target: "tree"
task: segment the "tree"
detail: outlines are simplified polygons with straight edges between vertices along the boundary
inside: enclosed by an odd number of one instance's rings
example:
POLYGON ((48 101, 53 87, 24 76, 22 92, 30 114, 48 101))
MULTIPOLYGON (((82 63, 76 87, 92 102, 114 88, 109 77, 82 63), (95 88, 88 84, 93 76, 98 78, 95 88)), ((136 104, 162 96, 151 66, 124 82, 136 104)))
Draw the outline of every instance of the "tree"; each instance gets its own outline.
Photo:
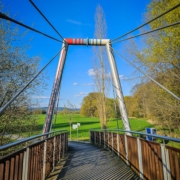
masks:
POLYGON ((42 112, 42 114, 46 114, 46 110, 42 110, 41 114, 42 112))
MULTIPOLYGON (((93 117, 99 117, 98 108, 97 109, 98 104, 97 102, 98 96, 101 96, 101 94, 97 92, 93 92, 91 93, 90 93, 86 96, 84 97, 80 111, 80 113, 82 116, 93 117)), ((110 119, 113 119, 117 117, 118 119, 120 116, 120 112, 118 108, 116 113, 114 105, 114 99, 112 99, 105 97, 106 99, 106 107, 107 111, 105 112, 107 112, 106 117, 110 119)), ((115 100, 116 105, 117 107, 118 102, 119 101, 115 100)))
MULTIPOLYGON (((108 74, 107 57, 105 50, 105 47, 101 46, 97 46, 99 47, 94 48, 95 56, 93 67, 95 73, 94 80, 97 92, 99 93, 97 97, 97 108, 100 120, 101 126, 102 129, 106 129, 107 116, 107 106, 106 97, 109 91, 109 89, 110 75, 108 74)), ((98 5, 96 9, 95 18, 95 37, 98 39, 102 39, 106 37, 106 29, 107 29, 104 11, 100 5, 98 5)))
MULTIPOLYGON (((154 33, 144 37, 144 41, 143 48, 140 48, 139 51, 133 52, 131 51, 136 59, 136 64, 140 65, 141 69, 145 70, 147 74, 154 78, 154 79, 160 83, 179 97, 180 97, 180 34, 180 30, 179 26, 173 26, 154 33)), ((170 133, 172 129, 176 129, 180 130, 179 126, 180 120, 180 102, 171 95, 152 82, 147 79, 144 81, 142 81, 140 86, 136 90, 133 95, 137 102, 138 111, 139 113, 143 112, 144 116, 158 121, 162 125, 169 128, 170 133)), ((180 2, 177 0, 172 0, 174 1, 164 0, 162 1, 152 0, 148 7, 148 11, 146 15, 147 19, 151 19, 171 8, 180 2)), ((173 23, 179 21, 180 12, 178 7, 176 9, 150 23, 150 28, 155 29, 165 25, 173 23)), ((135 46, 138 47, 138 45, 135 46)))
MULTIPOLYGON (((18 28, 11 24, 10 22, 0 19, 0 108, 4 106, 38 71, 38 64, 41 58, 37 57, 28 57, 26 52, 28 49, 28 45, 22 43, 23 38, 26 34, 20 34, 18 28)), ((6 137, 5 134, 21 134, 21 132, 27 132, 30 134, 36 130, 37 124, 37 118, 30 109, 33 106, 37 104, 37 102, 32 100, 32 96, 39 92, 38 89, 43 90, 44 84, 45 86, 43 76, 41 76, 34 81, 31 85, 29 85, 27 89, 6 109, 0 117, 0 145, 7 143, 11 140, 11 136, 6 137)))
POLYGON ((98 93, 94 92, 93 93, 89 93, 87 97, 86 95, 83 99, 82 105, 80 110, 80 114, 83 116, 92 117, 97 117, 97 98, 98 94, 97 96, 98 93))
POLYGON ((74 111, 76 107, 75 108, 75 104, 74 106, 69 100, 67 103, 67 105, 64 105, 64 110, 62 112, 65 119, 66 120, 68 121, 70 128, 70 139, 71 139, 72 125, 73 120, 74 122, 74 117, 75 111, 74 111))
POLYGON ((113 120, 115 118, 120 118, 120 112, 119 108, 115 108, 118 107, 118 100, 117 99, 107 98, 106 97, 107 107, 107 115, 106 115, 108 119, 108 121, 113 120))

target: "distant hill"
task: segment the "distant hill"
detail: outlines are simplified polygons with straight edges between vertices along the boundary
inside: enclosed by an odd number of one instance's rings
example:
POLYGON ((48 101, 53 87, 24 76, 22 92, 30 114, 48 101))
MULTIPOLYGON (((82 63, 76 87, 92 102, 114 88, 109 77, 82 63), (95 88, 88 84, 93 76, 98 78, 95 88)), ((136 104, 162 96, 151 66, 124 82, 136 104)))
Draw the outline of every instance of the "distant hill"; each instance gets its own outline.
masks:
MULTIPOLYGON (((47 111, 48 109, 48 107, 40 107, 36 108, 32 108, 32 110, 34 110, 38 109, 47 111)), ((63 111, 64 109, 64 107, 58 107, 58 111, 63 111)), ((68 109, 74 111, 79 111, 81 109, 77 108, 74 108, 76 109, 68 109)))

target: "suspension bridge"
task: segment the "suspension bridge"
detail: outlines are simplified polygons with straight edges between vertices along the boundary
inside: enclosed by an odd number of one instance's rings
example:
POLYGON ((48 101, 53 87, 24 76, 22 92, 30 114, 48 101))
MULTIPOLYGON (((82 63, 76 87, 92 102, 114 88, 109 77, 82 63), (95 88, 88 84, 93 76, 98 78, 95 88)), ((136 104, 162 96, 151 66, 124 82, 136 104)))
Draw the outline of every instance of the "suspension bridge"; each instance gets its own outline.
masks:
POLYGON ((16 20, 0 11, 0 18, 10 21, 58 42, 62 43, 62 47, 38 73, 18 92, 13 96, 11 100, 0 109, 1 116, 6 109, 44 70, 60 53, 59 62, 57 68, 53 87, 45 120, 42 134, 19 140, 15 142, 1 146, 0 150, 6 150, 21 145, 22 148, 0 159, 0 179, 22 179, 24 180, 47 179, 133 179, 180 179, 180 150, 166 145, 165 143, 159 143, 146 140, 142 137, 150 136, 158 139, 162 139, 163 142, 167 141, 171 141, 180 143, 180 139, 131 131, 125 104, 114 53, 120 56, 131 65, 164 90, 180 101, 180 98, 168 89, 147 74, 137 67, 130 61, 113 48, 112 44, 117 43, 171 27, 179 25, 180 21, 151 30, 137 35, 124 38, 126 36, 152 22, 179 7, 180 3, 161 14, 138 27, 130 31, 125 34, 114 39, 100 39, 64 38, 44 15, 32 0, 29 0, 34 7, 41 15, 59 36, 61 40, 53 37, 16 20), (60 91, 63 70, 69 46, 80 46, 78 45, 91 46, 105 46, 107 52, 113 83, 118 101, 124 128, 124 130, 115 129, 97 130, 90 130, 89 143, 73 142, 68 142, 68 131, 59 131, 51 132, 52 122, 55 107, 60 91), (57 170, 56 166, 64 161, 64 163, 59 172, 51 174, 57 170))

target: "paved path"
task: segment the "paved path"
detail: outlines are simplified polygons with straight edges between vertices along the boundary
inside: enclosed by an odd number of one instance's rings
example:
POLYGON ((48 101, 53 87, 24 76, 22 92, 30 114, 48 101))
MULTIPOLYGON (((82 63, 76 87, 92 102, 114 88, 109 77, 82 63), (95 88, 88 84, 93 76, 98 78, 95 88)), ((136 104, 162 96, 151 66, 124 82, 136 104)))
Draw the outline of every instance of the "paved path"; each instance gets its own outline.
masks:
POLYGON ((88 143, 73 142, 69 142, 69 152, 70 154, 64 166, 57 179, 76 180, 88 180, 92 179, 103 180, 107 179, 108 180, 112 179, 113 180, 117 179, 128 180, 138 180, 139 178, 124 162, 112 153, 106 150, 99 148, 88 143))

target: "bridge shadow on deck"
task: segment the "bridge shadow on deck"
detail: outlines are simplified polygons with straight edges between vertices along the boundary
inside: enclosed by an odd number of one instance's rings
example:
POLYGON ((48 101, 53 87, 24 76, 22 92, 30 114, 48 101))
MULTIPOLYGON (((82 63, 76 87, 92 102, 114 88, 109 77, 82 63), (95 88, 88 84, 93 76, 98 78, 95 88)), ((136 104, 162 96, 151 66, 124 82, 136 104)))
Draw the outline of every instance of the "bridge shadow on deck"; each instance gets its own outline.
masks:
POLYGON ((96 180, 106 179, 110 180, 111 179, 117 179, 138 180, 139 178, 122 160, 108 151, 103 149, 101 149, 88 143, 73 142, 69 142, 69 151, 70 155, 64 166, 57 179, 69 179, 73 180, 78 179, 86 180, 91 179, 98 179, 96 180))

